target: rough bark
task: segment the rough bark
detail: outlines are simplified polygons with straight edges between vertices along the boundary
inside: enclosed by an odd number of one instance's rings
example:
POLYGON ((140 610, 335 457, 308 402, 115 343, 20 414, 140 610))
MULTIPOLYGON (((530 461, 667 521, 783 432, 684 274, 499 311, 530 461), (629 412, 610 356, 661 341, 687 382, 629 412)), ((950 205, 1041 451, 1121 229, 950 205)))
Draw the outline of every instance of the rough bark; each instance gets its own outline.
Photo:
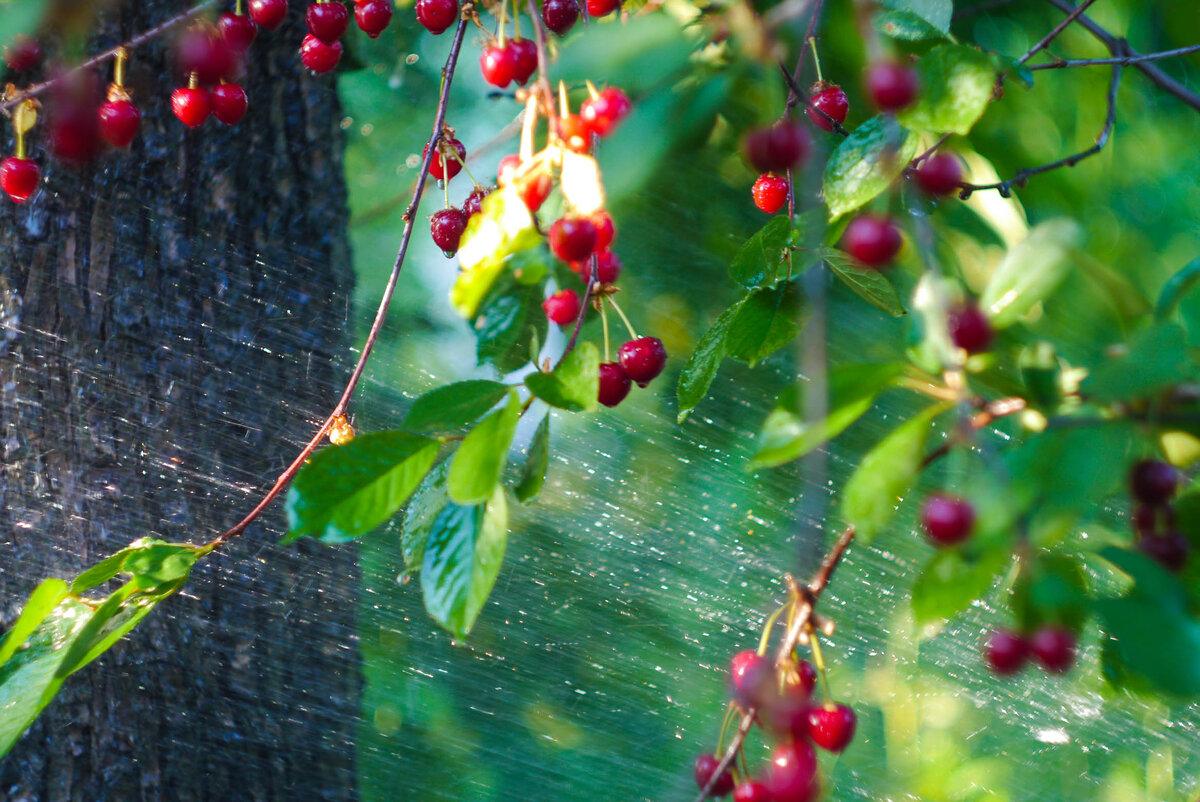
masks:
MULTIPOLYGON (((274 33, 261 32, 248 59, 249 115, 234 129, 211 121, 189 132, 171 115, 168 98, 174 82, 165 41, 136 52, 128 79, 144 115, 141 134, 129 152, 107 152, 85 169, 55 165, 34 142, 46 178, 38 195, 23 207, 0 203, 0 604, 0 627, 11 623, 28 593, 42 576, 70 576, 140 536, 202 543, 241 517, 311 430, 344 379, 350 273, 339 110, 332 77, 301 74, 295 51, 303 35, 302 6, 293 3, 289 20, 274 33)), ((124 643, 69 680, 60 696, 0 766, 0 798, 11 800, 280 800, 356 798, 354 747, 360 685, 353 594, 358 580, 352 550, 276 545, 283 520, 277 507, 241 539, 197 568, 184 592, 159 607, 124 643)), ((186 8, 182 2, 119 2, 92 23, 91 48, 111 45, 186 8)))

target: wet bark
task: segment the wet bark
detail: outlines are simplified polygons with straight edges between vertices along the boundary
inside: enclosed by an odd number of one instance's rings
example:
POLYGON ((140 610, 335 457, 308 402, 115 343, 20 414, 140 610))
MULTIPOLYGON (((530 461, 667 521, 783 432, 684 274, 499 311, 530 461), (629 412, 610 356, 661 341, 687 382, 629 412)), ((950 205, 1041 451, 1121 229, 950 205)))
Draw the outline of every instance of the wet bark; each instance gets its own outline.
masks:
MULTIPOLYGON (((67 578, 140 536, 204 543, 247 511, 335 399, 346 373, 348 301, 351 283, 339 109, 332 77, 302 74, 295 52, 303 33, 302 6, 293 3, 288 21, 277 32, 261 32, 248 58, 249 114, 233 129, 211 121, 189 132, 170 113, 168 98, 174 82, 165 41, 136 52, 127 79, 144 114, 141 133, 129 152, 108 152, 83 169, 54 164, 34 141, 45 179, 38 195, 22 207, 0 202, 0 627, 12 623, 29 591, 45 575, 67 578)), ((277 545, 283 518, 277 506, 242 538, 198 566, 185 590, 154 612, 126 641, 68 681, 59 697, 0 765, 0 797, 9 800, 267 800, 355 799, 354 748, 360 686, 354 608, 356 570, 352 549, 277 545)), ((187 7, 184 3, 145 0, 116 3, 90 25, 92 50, 124 40, 187 7)))

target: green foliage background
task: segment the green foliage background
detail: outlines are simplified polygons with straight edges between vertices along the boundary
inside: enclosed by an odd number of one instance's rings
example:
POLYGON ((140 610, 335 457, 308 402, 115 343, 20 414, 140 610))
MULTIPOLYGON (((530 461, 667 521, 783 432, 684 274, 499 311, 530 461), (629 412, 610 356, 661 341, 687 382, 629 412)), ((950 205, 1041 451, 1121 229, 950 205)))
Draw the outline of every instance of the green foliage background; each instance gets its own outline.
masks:
MULTIPOLYGON (((621 84, 635 99, 635 113, 599 153, 619 231, 616 249, 625 264, 621 302, 645 331, 663 337, 672 356, 667 379, 598 417, 555 414, 548 488, 535 506, 511 509, 513 531, 500 580, 468 642, 456 645, 427 617, 415 582, 403 585, 395 525, 363 540, 362 644, 368 677, 360 750, 364 799, 687 799, 693 792, 691 758, 715 742, 725 700, 725 662, 735 650, 754 645, 764 617, 782 596, 781 572, 810 570, 822 548, 811 522, 796 523, 801 494, 821 493, 793 465, 752 475, 745 470, 759 425, 796 370, 796 354, 779 353, 754 370, 727 360, 711 391, 688 423, 676 426, 673 379, 696 339, 738 294, 727 268, 739 245, 766 221, 748 199, 753 176, 737 154, 737 132, 776 115, 784 93, 773 67, 749 69, 689 62, 689 34, 661 13, 619 30, 609 22, 578 28, 566 42, 555 75, 621 84)), ((840 628, 828 648, 835 694, 854 703, 862 722, 855 746, 823 770, 833 799, 1062 800, 1194 799, 1200 779, 1197 707, 1104 688, 1095 647, 1065 680, 1032 671, 998 682, 982 669, 976 646, 983 631, 1008 619, 1002 608, 982 603, 942 627, 916 627, 906 591, 932 551, 914 531, 912 502, 870 549, 853 549, 826 597, 840 628)), ((1085 251, 1152 299, 1169 276, 1200 253, 1199 117, 1130 69, 1122 85, 1114 141, 1099 157, 1031 180, 1017 195, 1031 224, 1064 215, 1082 225, 1085 251)), ((376 43, 355 37, 360 68, 341 75, 362 330, 392 262, 421 143, 427 138, 447 37, 417 36, 410 10, 401 9, 392 28, 376 43)), ((421 224, 356 424, 363 432, 397 424, 417 394, 450 380, 490 376, 474 368, 473 337, 446 300, 457 267, 428 243, 421 224)), ((1031 89, 1013 79, 964 144, 992 161, 1001 177, 1086 147, 1103 124, 1108 69, 1039 72, 1031 89)), ((1073 364, 1091 362, 1125 336, 1111 296, 1074 269, 1049 313, 1036 325, 1073 364)), ((468 166, 482 182, 516 145, 513 101, 489 96, 467 47, 448 118, 476 159, 468 166)), ((1141 50, 1164 49, 1200 42, 1200 20, 1191 1, 1100 0, 1090 15, 1141 50)), ((905 324, 871 308, 839 285, 831 293, 832 362, 893 359, 904 343, 905 324)), ((1018 56, 1062 18, 1048 3, 1016 2, 955 21, 954 34, 998 53, 1018 56)), ((857 83, 865 54, 847 2, 829 2, 820 45, 823 71, 851 93, 850 125, 869 117, 857 83)), ((906 398, 890 396, 830 449, 835 489, 897 417, 917 410, 906 398)), ((938 248, 968 262, 1001 247, 974 215, 950 201, 937 212, 938 248)), ((1076 58, 1108 55, 1087 33, 1072 27, 1051 49, 1076 58)), ((1193 57, 1166 66, 1193 86, 1200 82, 1200 61, 1193 57)), ((925 479, 930 488, 964 470, 952 459, 925 479)), ((911 288, 916 265, 906 265, 896 283, 911 288)), ((450 200, 460 201, 470 184, 456 178, 450 200)), ((429 193, 420 221, 435 209, 439 192, 429 193)), ((524 421, 518 438, 531 436, 535 421, 524 421)))

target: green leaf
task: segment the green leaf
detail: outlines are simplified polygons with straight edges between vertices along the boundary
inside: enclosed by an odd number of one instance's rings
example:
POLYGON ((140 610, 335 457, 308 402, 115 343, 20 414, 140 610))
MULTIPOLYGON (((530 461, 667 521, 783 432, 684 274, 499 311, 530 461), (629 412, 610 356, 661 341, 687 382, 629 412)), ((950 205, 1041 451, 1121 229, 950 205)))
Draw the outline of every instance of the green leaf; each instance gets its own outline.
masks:
POLYGON ((0 31, 4 31, 3 38, 6 43, 19 34, 25 34, 34 35, 40 26, 47 9, 47 0, 4 0, 0 5, 0 31))
POLYGON ((921 58, 917 66, 921 90, 917 103, 897 114, 900 123, 910 128, 936 133, 952 133, 966 135, 983 114, 992 98, 995 83, 999 68, 997 62, 989 55, 971 47, 947 44, 935 48, 921 58))
POLYGON ((404 511, 401 523, 401 546, 407 574, 420 569, 428 536, 439 513, 449 502, 446 487, 446 483, 450 461, 444 461, 429 472, 414 492, 404 511))
POLYGON ((978 555, 969 555, 958 549, 937 552, 915 580, 912 593, 912 606, 916 624, 920 627, 942 620, 951 618, 969 607, 971 603, 986 593, 1011 558, 1010 552, 999 548, 991 548, 978 555))
POLYGON ((95 565, 85 570, 74 579, 70 587, 70 594, 77 595, 100 585, 116 577, 122 571, 126 557, 150 539, 147 538, 133 543, 129 546, 111 555, 95 565))
POLYGON ((462 236, 457 254, 462 270, 451 290, 451 301, 457 311, 466 319, 474 317, 481 304, 507 266, 507 260, 515 254, 537 246, 541 239, 528 208, 524 204, 515 185, 510 184, 487 195, 484 199, 479 214, 472 215, 462 236))
POLYGON ((593 411, 598 407, 600 355, 594 344, 586 342, 579 345, 562 359, 560 364, 550 373, 535 372, 526 376, 525 384, 534 395, 552 406, 571 411, 593 411))
POLYGON ((329 543, 342 542, 366 534, 393 515, 403 504, 432 465, 440 447, 436 441, 406 432, 386 431, 361 435, 343 445, 329 446, 316 453, 299 472, 287 494, 285 506, 289 529, 285 543, 307 534, 329 543))
POLYGON ((749 296, 740 299, 722 313, 700 340, 682 369, 677 387, 678 413, 678 422, 683 422, 705 396, 718 370, 726 352, 726 339, 732 322, 749 296))
POLYGON ((1092 370, 1080 386, 1080 392, 1089 400, 1100 403, 1143 398, 1186 380, 1195 375, 1195 366, 1189 356, 1183 328, 1176 323, 1165 323, 1153 327, 1138 334, 1130 344, 1128 350, 1123 356, 1105 361, 1092 370))
POLYGON ((521 413, 521 401, 514 390, 509 392, 509 399, 506 405, 484 418, 463 440, 452 460, 447 479, 447 492, 450 499, 457 504, 464 506, 483 503, 491 497, 500 479, 521 413))
POLYGON ((1083 275, 1087 277, 1101 292, 1121 318, 1128 321, 1140 318, 1151 311, 1149 302, 1138 288, 1123 275, 1081 249, 1073 249, 1071 256, 1083 275))
POLYGON ((403 429, 414 432, 441 432, 452 431, 471 424, 494 407, 507 394, 509 387, 503 383, 485 380, 468 380, 439 387, 424 394, 416 400, 404 420, 403 429))
POLYGON ((822 255, 832 271, 848 288, 877 308, 894 317, 904 316, 906 311, 892 283, 881 271, 863 266, 841 251, 831 248, 823 248, 822 255))
POLYGON ((1070 265, 1068 258, 1072 250, 1077 247, 1081 236, 1081 229, 1074 221, 1064 218, 1056 218, 1039 224, 1031 229, 1025 239, 1010 250, 990 278, 980 297, 980 305, 988 314, 993 327, 1002 328, 1014 323, 1055 290, 1065 277, 1070 265))
POLYGON ((868 543, 885 528, 922 469, 925 444, 929 435, 933 418, 945 410, 948 406, 939 404, 928 408, 897 428, 870 451, 845 485, 841 502, 841 516, 857 528, 857 536, 862 543, 868 543))
POLYGON ((439 624, 458 637, 464 637, 470 632, 494 585, 503 559, 507 538, 507 504, 502 487, 495 487, 486 504, 472 506, 446 505, 436 517, 429 533, 422 562, 421 581, 426 609, 439 624))
POLYGON ((848 364, 833 368, 829 374, 827 416, 809 425, 804 418, 804 406, 797 386, 790 388, 778 401, 775 409, 768 415, 759 436, 758 447, 750 466, 751 470, 781 465, 796 459, 837 436, 869 409, 878 395, 895 380, 904 367, 900 363, 882 364, 848 364))
POLYGON ((1160 292, 1155 308, 1155 320, 1163 321, 1171 317, 1179 306, 1180 302, 1189 292, 1200 278, 1200 257, 1191 261, 1168 279, 1160 292))
POLYGON ((547 414, 539 424, 531 441, 526 458, 521 479, 514 491, 517 498, 523 504, 532 501, 540 492, 544 483, 549 461, 549 427, 551 415, 547 414))
POLYGON ((18 619, 8 631, 0 648, 0 665, 6 662, 28 639, 57 606, 70 593, 70 586, 61 579, 49 578, 42 581, 29 596, 18 619))
POLYGON ((125 559, 122 572, 132 575, 136 587, 150 589, 186 579, 199 556, 197 547, 187 544, 176 544, 155 541, 133 551, 125 559))
POLYGON ((791 284, 784 284, 773 288, 765 288, 751 291, 741 304, 737 313, 729 325, 726 337, 726 354, 732 358, 747 361, 751 366, 793 340, 799 331, 799 294, 791 284))
POLYGON ((823 194, 832 219, 857 209, 871 201, 889 187, 916 153, 919 137, 900 126, 892 115, 880 115, 869 120, 844 139, 829 158, 824 175, 823 194))
POLYGON ((161 602, 179 590, 186 581, 186 575, 173 582, 157 586, 150 592, 139 592, 135 582, 131 582, 114 592, 97 611, 71 647, 58 671, 64 677, 85 667, 114 645, 137 625, 161 602))
POLYGON ((1094 604, 1104 632, 1114 640, 1106 645, 1111 648, 1113 656, 1130 672, 1147 680, 1162 691, 1185 698, 1200 695, 1200 623, 1175 608, 1166 607, 1150 598, 1139 595, 1127 598, 1097 600, 1094 604))
POLYGON ((953 0, 882 0, 882 5, 895 10, 909 13, 923 20, 936 30, 942 33, 948 33, 953 13, 953 0))
POLYGON ((480 363, 492 363, 500 373, 508 373, 520 368, 528 363, 531 343, 535 339, 544 343, 547 323, 542 307, 543 294, 540 286, 526 286, 511 282, 501 282, 497 292, 493 292, 475 323, 477 342, 477 356, 480 363))
POLYGON ((879 11, 873 18, 874 27, 879 32, 894 39, 908 41, 917 41, 945 38, 946 32, 935 27, 922 17, 909 11, 879 11))
POLYGON ((1069 526, 1073 515, 1086 508, 1099 503, 1122 482, 1129 463, 1133 431, 1127 422, 1107 422, 1096 426, 1080 426, 1049 429, 1008 450, 1005 456, 1008 476, 1012 477, 1010 488, 1014 506, 1040 504, 1047 515, 1065 516, 1060 525, 1069 526))
POLYGON ((731 263, 730 274, 735 281, 748 288, 752 288, 771 285, 780 279, 780 268, 785 264, 786 251, 792 238, 792 227, 791 222, 786 215, 779 215, 772 218, 764 227, 749 238, 741 247, 731 263))
POLYGON ((1164 606, 1182 611, 1186 610, 1188 603, 1188 592, 1178 578, 1153 560, 1141 553, 1112 546, 1107 546, 1095 553, 1114 566, 1133 580, 1135 593, 1154 600, 1164 606))

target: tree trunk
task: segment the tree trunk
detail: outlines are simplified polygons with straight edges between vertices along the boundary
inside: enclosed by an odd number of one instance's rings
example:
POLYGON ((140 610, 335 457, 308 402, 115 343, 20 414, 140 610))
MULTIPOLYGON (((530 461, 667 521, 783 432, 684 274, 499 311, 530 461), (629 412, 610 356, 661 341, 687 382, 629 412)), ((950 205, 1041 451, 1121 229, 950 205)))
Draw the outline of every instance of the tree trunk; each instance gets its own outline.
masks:
MULTIPOLYGON (((172 115, 168 99, 175 82, 167 42, 159 40, 134 52, 127 80, 144 115, 140 134, 129 152, 109 151, 84 169, 55 164, 43 151, 39 123, 32 154, 43 165, 40 193, 23 206, 0 202, 0 422, 3 450, 0 499, 0 625, 10 625, 30 591, 43 576, 69 577, 139 537, 205 543, 248 510, 330 407, 346 374, 346 329, 351 283, 339 110, 333 77, 303 75, 295 52, 303 34, 302 7, 293 2, 288 21, 275 32, 260 32, 248 56, 249 114, 233 129, 212 121, 189 132, 172 115)), ((198 565, 184 591, 161 606, 124 642, 74 677, 0 766, 0 797, 9 800, 337 800, 357 798, 354 758, 360 684, 354 597, 358 574, 352 549, 277 545, 283 520, 277 506, 242 538, 198 565)), ((155 25, 186 7, 182 2, 126 0, 90 22, 92 52, 155 25)))

